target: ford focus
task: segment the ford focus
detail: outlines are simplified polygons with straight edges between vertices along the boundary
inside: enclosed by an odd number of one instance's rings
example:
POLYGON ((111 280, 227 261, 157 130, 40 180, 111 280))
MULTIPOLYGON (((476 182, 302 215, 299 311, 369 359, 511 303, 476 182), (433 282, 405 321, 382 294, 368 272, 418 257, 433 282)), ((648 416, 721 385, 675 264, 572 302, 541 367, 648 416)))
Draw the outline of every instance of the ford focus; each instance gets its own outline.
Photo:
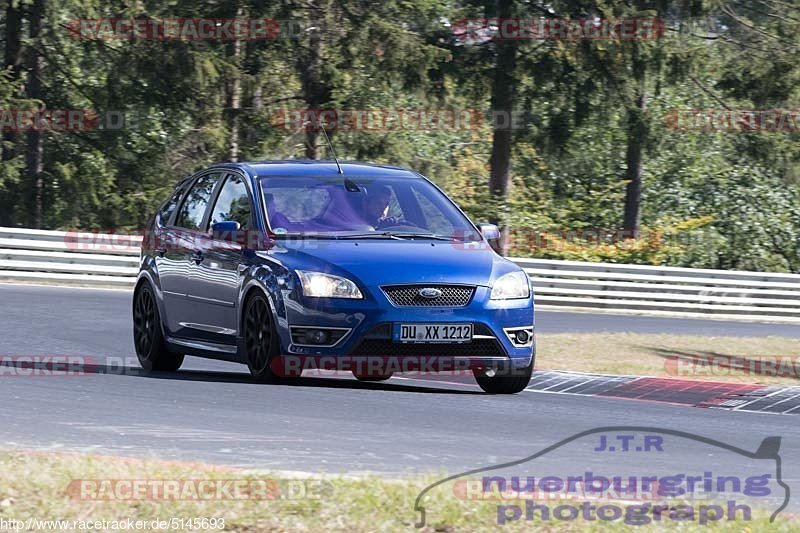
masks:
POLYGON ((497 254, 487 243, 498 236, 496 225, 474 225, 442 191, 422 175, 402 168, 363 164, 308 161, 217 164, 181 181, 150 222, 142 246, 140 270, 133 298, 134 341, 138 359, 145 370, 177 371, 187 354, 246 364, 254 378, 261 381, 293 379, 309 368, 349 369, 359 380, 382 381, 399 371, 464 371, 473 374, 480 387, 488 393, 517 393, 529 383, 535 356, 533 289, 522 268, 497 254))

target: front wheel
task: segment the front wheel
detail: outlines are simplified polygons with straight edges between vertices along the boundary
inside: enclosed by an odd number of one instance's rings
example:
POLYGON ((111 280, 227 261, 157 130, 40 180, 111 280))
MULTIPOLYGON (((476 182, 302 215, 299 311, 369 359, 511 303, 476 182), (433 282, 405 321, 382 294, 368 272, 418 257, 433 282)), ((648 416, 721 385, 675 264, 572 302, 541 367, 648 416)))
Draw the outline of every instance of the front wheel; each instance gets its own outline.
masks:
POLYGON ((134 337, 135 350, 141 366, 146 372, 155 371, 175 371, 181 367, 185 355, 171 352, 167 348, 162 332, 160 315, 151 287, 145 281, 134 295, 133 311, 134 337))
POLYGON ((477 369, 473 371, 476 380, 481 389, 486 392, 492 394, 514 394, 520 392, 526 388, 531 379, 534 363, 533 357, 530 364, 524 368, 518 369, 513 368, 500 370, 491 368, 481 369, 477 369))
POLYGON ((256 381, 263 382, 275 381, 280 377, 272 370, 272 365, 279 353, 279 341, 277 333, 274 328, 270 308, 266 298, 259 292, 248 299, 244 311, 243 333, 247 364, 251 374, 256 381))

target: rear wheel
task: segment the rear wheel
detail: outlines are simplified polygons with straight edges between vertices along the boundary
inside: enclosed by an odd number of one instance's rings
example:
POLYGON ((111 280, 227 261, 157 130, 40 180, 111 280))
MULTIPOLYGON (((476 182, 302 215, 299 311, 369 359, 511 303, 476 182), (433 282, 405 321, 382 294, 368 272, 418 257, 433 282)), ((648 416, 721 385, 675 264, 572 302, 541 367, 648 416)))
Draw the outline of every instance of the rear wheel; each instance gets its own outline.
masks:
POLYGON ((270 308, 266 298, 259 292, 248 298, 244 313, 243 333, 247 364, 253 378, 261 382, 274 381, 280 377, 271 369, 275 357, 279 356, 279 340, 273 325, 270 308))
POLYGON ((160 316, 153 292, 149 284, 145 281, 135 293, 133 307, 134 340, 137 357, 143 369, 148 372, 153 371, 174 371, 181 367, 185 355, 170 352, 167 347, 163 336, 160 316))
POLYGON ((486 392, 492 394, 514 394, 520 392, 526 388, 530 381, 532 374, 534 363, 533 358, 530 364, 526 367, 519 369, 510 368, 501 370, 492 368, 480 369, 474 370, 474 375, 480 388, 486 392))

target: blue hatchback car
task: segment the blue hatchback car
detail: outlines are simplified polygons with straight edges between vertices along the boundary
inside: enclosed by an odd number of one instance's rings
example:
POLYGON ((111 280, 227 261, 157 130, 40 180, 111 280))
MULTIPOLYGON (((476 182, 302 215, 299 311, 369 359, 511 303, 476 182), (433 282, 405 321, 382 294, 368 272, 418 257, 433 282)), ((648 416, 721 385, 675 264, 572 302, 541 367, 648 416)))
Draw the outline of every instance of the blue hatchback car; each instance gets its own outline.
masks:
POLYGON ((464 371, 473 374, 481 388, 488 393, 516 393, 527 387, 535 356, 533 294, 529 280, 520 267, 495 253, 486 241, 498 237, 497 227, 487 224, 476 227, 440 189, 420 174, 398 167, 313 161, 270 161, 215 165, 181 181, 150 222, 142 247, 141 265, 133 300, 134 338, 137 355, 144 370, 177 371, 187 354, 247 364, 254 378, 265 381, 296 378, 308 368, 346 370, 362 380, 385 380, 395 372, 464 371))

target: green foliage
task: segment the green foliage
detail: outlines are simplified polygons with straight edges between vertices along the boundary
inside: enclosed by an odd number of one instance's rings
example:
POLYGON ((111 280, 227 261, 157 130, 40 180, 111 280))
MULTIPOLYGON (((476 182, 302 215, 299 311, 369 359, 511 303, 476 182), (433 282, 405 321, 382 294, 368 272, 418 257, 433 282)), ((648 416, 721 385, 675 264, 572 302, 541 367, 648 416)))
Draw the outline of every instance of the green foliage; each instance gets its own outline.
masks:
MULTIPOLYGON (((125 116, 124 128, 43 133, 43 228, 140 229, 177 180, 211 163, 230 159, 236 141, 240 160, 297 158, 305 156, 310 136, 281 126, 280 113, 312 107, 343 109, 448 109, 483 113, 487 119, 469 129, 369 131, 331 131, 340 158, 408 166, 434 179, 475 221, 502 220, 511 230, 511 255, 718 268, 800 271, 800 132, 719 132, 674 130, 667 118, 678 109, 798 109, 800 70, 796 61, 800 40, 800 22, 791 2, 720 0, 709 2, 654 2, 560 1, 543 4, 514 1, 513 11, 521 17, 658 17, 666 21, 666 35, 654 41, 518 41, 514 78, 519 129, 515 128, 508 199, 492 198, 487 187, 492 146, 491 94, 497 42, 466 44, 453 37, 453 24, 463 18, 493 16, 496 2, 479 0, 298 1, 226 0, 143 2, 68 0, 46 3, 44 32, 36 42, 23 38, 24 51, 38 50, 44 61, 41 102, 49 109, 92 109, 103 119, 110 113, 125 116), (252 17, 294 21, 301 33, 272 40, 210 41, 78 40, 66 28, 73 19, 104 17, 252 17), (641 132, 644 150, 642 231, 632 238, 618 236, 625 196, 626 150, 631 133, 641 132), (634 104, 637 94, 647 95, 646 110, 639 112, 634 104), (628 120, 636 112, 636 128, 628 120)), ((4 147, 0 168, 0 223, 25 226, 35 185, 25 166, 27 133, 21 132, 4 147)), ((29 108, 25 64, 16 76, 10 67, 0 71, 0 109, 29 108)), ((0 22, 0 36, 7 47, 8 29, 0 22)), ((320 156, 329 157, 319 138, 320 156)), ((12 0, 0 0, 2 11, 12 0)))

